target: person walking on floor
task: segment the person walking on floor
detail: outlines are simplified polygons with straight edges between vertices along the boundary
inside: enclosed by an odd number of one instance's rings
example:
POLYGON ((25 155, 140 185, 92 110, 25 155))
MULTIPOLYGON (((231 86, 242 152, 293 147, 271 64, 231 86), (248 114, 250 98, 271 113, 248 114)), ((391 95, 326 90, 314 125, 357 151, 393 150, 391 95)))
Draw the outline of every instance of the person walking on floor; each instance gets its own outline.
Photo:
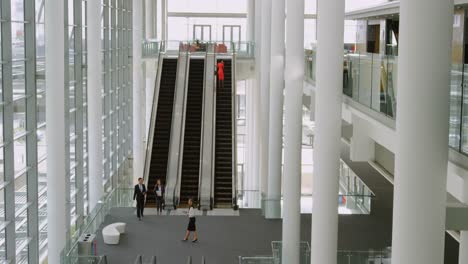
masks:
POLYGON ((193 200, 191 199, 188 200, 189 209, 188 213, 189 221, 185 237, 184 237, 183 241, 187 241, 189 237, 191 232, 194 232, 194 236, 192 242, 194 242, 194 243, 198 241, 198 236, 197 234, 195 222, 196 222, 194 209, 193 206, 193 200))
POLYGON ((163 207, 163 200, 165 189, 163 185, 161 184, 161 180, 157 178, 157 182, 155 186, 154 187, 154 191, 156 200, 156 204, 157 214, 162 213, 163 207))
POLYGON ((224 61, 222 60, 218 63, 217 63, 218 87, 223 88, 224 88, 224 61))
POLYGON ((136 200, 137 204, 137 216, 140 221, 143 216, 143 214, 145 203, 146 194, 147 192, 146 187, 143 183, 143 178, 139 177, 141 178, 138 178, 138 183, 134 188, 134 193, 133 200, 137 199, 136 200))

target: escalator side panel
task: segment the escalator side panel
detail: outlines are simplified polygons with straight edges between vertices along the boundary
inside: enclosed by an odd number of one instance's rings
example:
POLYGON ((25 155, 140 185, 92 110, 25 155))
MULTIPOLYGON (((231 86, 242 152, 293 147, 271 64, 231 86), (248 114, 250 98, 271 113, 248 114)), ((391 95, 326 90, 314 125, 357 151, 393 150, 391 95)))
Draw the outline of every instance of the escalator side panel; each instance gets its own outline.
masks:
MULTIPOLYGON (((173 107, 177 66, 177 59, 172 59, 164 58, 162 65, 161 80, 160 78, 158 101, 154 131, 153 136, 153 141, 151 155, 151 162, 149 166, 148 189, 152 190, 158 178, 161 180, 162 184, 165 184, 168 160, 169 145, 171 129, 173 107)), ((153 205, 155 203, 153 194, 147 197, 147 205, 153 205)))
POLYGON ((200 169, 200 158, 201 128, 201 124, 203 100, 203 91, 204 67, 205 61, 202 59, 190 59, 186 111, 183 152, 183 158, 181 178, 180 201, 180 205, 185 205, 189 198, 196 199, 198 196, 200 169))

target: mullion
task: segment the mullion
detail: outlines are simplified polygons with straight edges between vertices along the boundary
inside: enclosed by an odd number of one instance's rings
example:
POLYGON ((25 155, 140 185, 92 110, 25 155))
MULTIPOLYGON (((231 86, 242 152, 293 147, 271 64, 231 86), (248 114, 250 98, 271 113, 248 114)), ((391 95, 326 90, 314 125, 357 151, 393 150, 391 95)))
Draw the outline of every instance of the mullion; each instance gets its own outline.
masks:
MULTIPOLYGON (((71 229, 71 207, 72 207, 70 194, 71 196, 71 178, 72 174, 70 171, 70 148, 69 144, 70 136, 70 125, 69 102, 70 91, 69 80, 69 70, 64 70, 64 108, 65 112, 63 113, 65 117, 65 145, 65 171, 67 172, 65 176, 65 195, 66 213, 65 218, 67 234, 66 235, 67 240, 71 239, 72 234, 70 233, 71 229)), ((69 43, 68 30, 69 26, 68 15, 68 0, 64 0, 64 42, 64 65, 69 68, 69 43)))
POLYGON ((83 146, 83 89, 83 77, 82 70, 83 72, 82 61, 83 56, 82 47, 82 5, 81 0, 74 0, 74 23, 76 25, 74 32, 74 44, 75 52, 74 61, 75 85, 75 106, 77 109, 75 115, 75 133, 76 137, 75 144, 76 177, 75 181, 76 195, 75 202, 77 218, 76 223, 78 227, 82 224, 84 215, 84 178, 83 174, 84 168, 83 157, 84 153, 83 146))
MULTIPOLYGON (((11 1, 1 1, 1 16, 3 20, 1 30, 1 40, 2 59, 5 63, 2 67, 2 74, 3 102, 13 102, 13 84, 12 53, 11 24, 11 1)), ((9 184, 4 188, 5 214, 5 221, 11 222, 5 229, 5 257, 7 261, 16 262, 16 236, 15 232, 16 228, 15 213, 15 193, 14 184, 9 184)), ((13 121, 14 109, 12 104, 5 104, 3 110, 3 130, 4 142, 10 142, 3 147, 4 155, 4 177, 5 182, 14 182, 14 166, 13 121)))
MULTIPOLYGON (((105 110, 103 114, 108 117, 111 110, 111 95, 112 97, 111 89, 109 67, 110 67, 109 40, 109 4, 109 0, 104 0, 103 23, 104 41, 103 53, 104 59, 104 89, 105 93, 104 102, 104 106, 105 110)), ((104 120, 104 130, 105 136, 108 140, 105 142, 105 146, 104 157, 106 161, 104 165, 104 174, 107 179, 111 173, 111 164, 112 164, 110 160, 111 144, 112 143, 110 131, 111 121, 109 117, 104 120)))
POLYGON ((38 188, 38 180, 37 133, 37 110, 36 112, 37 102, 36 75, 36 50, 35 9, 35 1, 24 1, 24 13, 26 21, 32 21, 32 23, 28 23, 24 25, 25 44, 25 57, 28 58, 25 63, 25 81, 27 98, 26 99, 26 130, 31 133, 26 134, 26 148, 27 166, 30 168, 27 172, 27 201, 30 205, 27 212, 28 217, 27 222, 28 237, 31 239, 28 246, 28 263, 35 264, 39 262, 39 239, 38 188))

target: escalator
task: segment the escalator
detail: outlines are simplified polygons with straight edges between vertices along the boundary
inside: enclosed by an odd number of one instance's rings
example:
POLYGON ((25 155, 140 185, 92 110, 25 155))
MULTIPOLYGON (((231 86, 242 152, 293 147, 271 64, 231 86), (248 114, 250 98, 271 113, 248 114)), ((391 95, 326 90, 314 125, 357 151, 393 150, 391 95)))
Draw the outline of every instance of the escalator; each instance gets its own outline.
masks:
POLYGON ((201 134, 202 113, 203 99, 204 77, 205 59, 190 59, 189 66, 188 86, 186 108, 185 128, 183 144, 183 159, 181 177, 180 201, 179 206, 185 206, 190 198, 197 199, 198 195, 200 170, 201 134))
MULTIPOLYGON (((177 59, 172 59, 165 58, 162 63, 157 110, 153 136, 153 140, 150 165, 149 166, 148 189, 151 191, 159 178, 162 184, 165 185, 168 161, 169 145, 170 140, 175 88, 177 71, 177 59)), ((155 199, 154 195, 147 195, 147 205, 151 206, 155 204, 155 199)))
POLYGON ((232 95, 232 65, 231 60, 224 59, 224 71, 225 79, 223 87, 217 87, 216 96, 216 114, 215 129, 216 133, 215 140, 215 168, 214 191, 214 207, 231 207, 233 204, 232 186, 233 168, 233 142, 232 138, 233 134, 232 119, 232 106, 233 102, 232 95))

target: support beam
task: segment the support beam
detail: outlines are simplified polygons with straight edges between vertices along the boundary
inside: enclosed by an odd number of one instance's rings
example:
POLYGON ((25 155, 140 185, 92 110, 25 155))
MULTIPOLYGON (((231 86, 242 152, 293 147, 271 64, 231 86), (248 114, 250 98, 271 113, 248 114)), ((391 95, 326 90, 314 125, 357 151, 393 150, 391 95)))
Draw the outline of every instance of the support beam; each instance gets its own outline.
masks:
POLYGON ((282 263, 299 263, 300 233, 300 205, 301 183, 301 155, 302 121, 302 103, 303 87, 304 65, 304 0, 287 0, 287 14, 285 76, 285 131, 284 162, 283 209, 282 237, 283 241, 282 248, 282 263))
POLYGON ((269 120, 269 149, 268 164, 267 199, 265 205, 265 218, 281 218, 281 184, 283 137, 283 102, 284 80, 284 67, 285 35, 285 0, 273 0, 271 16, 272 17, 271 26, 274 30, 271 31, 271 52, 270 75, 269 120))
POLYGON ((443 263, 446 210, 446 190, 448 154, 447 142, 449 127, 449 106, 452 32, 454 7, 453 0, 405 0, 400 3, 400 33, 398 83, 396 131, 395 175, 392 246, 392 263, 414 263, 437 264, 443 263), (421 20, 420 10, 424 5, 424 17, 438 18, 421 20), (422 43, 430 43, 430 45, 419 45, 422 43))
MULTIPOLYGON (((49 160, 47 168, 47 183, 48 189, 53 191, 48 192, 47 197, 48 245, 48 263, 60 263, 60 253, 66 243, 67 224, 66 223, 66 204, 67 200, 65 190, 65 179, 66 175, 65 166, 66 157, 65 148, 66 137, 65 132, 65 109, 64 105, 65 95, 64 90, 65 80, 65 70, 68 66, 64 60, 66 35, 64 21, 64 13, 65 9, 63 0, 51 0, 45 2, 45 34, 47 35, 46 42, 46 76, 47 86, 46 101, 50 103, 46 106, 46 115, 47 125, 46 129, 47 147, 47 159, 49 160)), ((7 247, 7 256, 10 251, 7 247)))
POLYGON ((337 263, 338 217, 338 200, 341 133, 342 80, 343 62, 343 47, 345 2, 341 0, 319 0, 318 4, 317 41, 317 81, 315 117, 316 125, 314 144, 314 164, 312 226, 311 259, 314 264, 324 263, 333 264, 337 263))

